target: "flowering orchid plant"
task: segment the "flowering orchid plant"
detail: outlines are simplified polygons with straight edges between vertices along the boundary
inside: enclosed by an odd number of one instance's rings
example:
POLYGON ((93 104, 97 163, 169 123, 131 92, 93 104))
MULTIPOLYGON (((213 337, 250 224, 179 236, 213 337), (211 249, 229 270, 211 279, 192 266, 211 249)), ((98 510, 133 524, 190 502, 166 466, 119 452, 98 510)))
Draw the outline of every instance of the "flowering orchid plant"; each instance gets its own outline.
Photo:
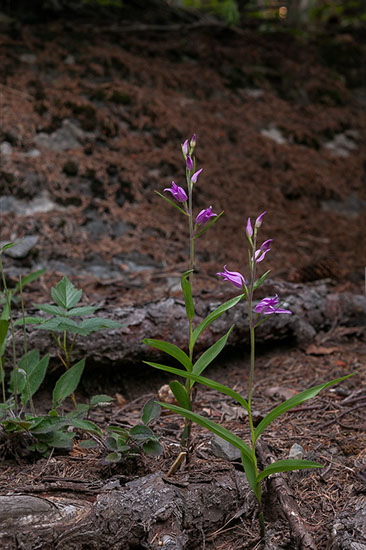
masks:
MULTIPOLYGON (((145 362, 155 368, 186 378, 185 388, 177 381, 172 382, 170 386, 180 406, 159 403, 164 407, 180 414, 186 419, 186 430, 192 420, 219 436, 239 449, 245 473, 258 502, 259 520, 261 536, 264 537, 265 527, 262 506, 262 495, 261 482, 270 475, 279 472, 322 467, 322 465, 312 461, 291 459, 276 461, 259 472, 256 454, 256 443, 259 437, 276 418, 307 400, 317 395, 321 391, 353 375, 351 374, 305 390, 277 406, 264 417, 255 428, 252 413, 252 400, 255 360, 255 329, 274 314, 293 314, 290 310, 282 307, 277 295, 265 298, 255 305, 253 297, 254 292, 270 274, 269 270, 256 280, 257 264, 263 261, 270 250, 273 239, 267 239, 257 250, 257 236, 266 211, 257 217, 253 228, 249 217, 245 230, 249 245, 249 277, 248 282, 241 273, 228 270, 225 264, 223 272, 218 272, 222 279, 241 289, 242 293, 216 309, 193 330, 194 311, 191 288, 193 264, 193 242, 195 237, 202 233, 195 234, 197 225, 208 222, 213 215, 211 207, 199 213, 194 229, 192 219, 192 180, 200 171, 190 175, 195 168, 195 163, 191 160, 193 137, 189 146, 187 140, 182 147, 187 167, 188 198, 182 188, 173 187, 169 190, 177 200, 184 203, 184 212, 190 217, 191 255, 190 269, 182 275, 182 285, 190 328, 189 357, 181 350, 172 344, 155 340, 145 339, 145 343, 164 351, 174 357, 185 367, 186 371, 168 366, 150 362, 145 362), (224 347, 233 327, 225 335, 206 351, 193 363, 193 347, 200 334, 217 318, 225 311, 234 306, 243 298, 248 302, 251 355, 250 366, 249 387, 247 399, 230 388, 202 376, 202 372, 224 347), (222 426, 192 411, 191 391, 195 381, 230 397, 244 407, 248 415, 251 434, 251 446, 239 437, 222 426), (190 280, 186 281, 189 274, 190 280)), ((187 445, 187 433, 182 441, 187 445)), ((212 220, 211 224, 217 220, 218 216, 212 220)))

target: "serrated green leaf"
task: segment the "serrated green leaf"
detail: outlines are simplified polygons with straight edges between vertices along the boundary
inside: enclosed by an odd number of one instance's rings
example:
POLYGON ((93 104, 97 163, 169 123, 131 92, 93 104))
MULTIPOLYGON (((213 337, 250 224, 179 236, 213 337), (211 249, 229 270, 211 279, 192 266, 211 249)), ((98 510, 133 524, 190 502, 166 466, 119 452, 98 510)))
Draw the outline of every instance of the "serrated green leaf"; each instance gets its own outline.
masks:
POLYGON ((144 424, 147 425, 153 420, 159 417, 161 413, 161 408, 159 404, 155 401, 155 398, 150 398, 145 404, 143 410, 141 419, 144 424))
POLYGON ((269 270, 266 272, 256 281, 255 282, 253 286, 253 291, 255 291, 264 281, 268 276, 269 275, 271 270, 269 270))
POLYGON ((101 330, 108 329, 113 329, 122 327, 123 325, 113 320, 109 319, 105 319, 97 317, 92 317, 94 318, 89 318, 82 321, 79 326, 80 334, 87 336, 94 332, 101 330))
POLYGON ((65 311, 63 308, 49 304, 32 304, 39 309, 39 310, 52 315, 61 316, 65 316, 65 311))
POLYGON ((230 388, 219 383, 201 376, 168 366, 163 365, 151 362, 144 361, 144 363, 157 369, 166 371, 171 373, 194 381, 202 384, 210 388, 218 391, 230 397, 236 401, 241 405, 249 412, 249 406, 246 400, 239 394, 230 388))
POLYGON ((177 346, 168 342, 152 339, 147 338, 143 339, 143 343, 149 346, 163 351, 178 360, 188 371, 192 371, 192 363, 187 354, 177 346))
POLYGON ((200 375, 204 370, 217 356, 222 350, 226 344, 227 340, 235 325, 232 325, 228 332, 202 354, 193 366, 192 373, 198 375, 200 375))
POLYGON ((48 416, 43 417, 35 418, 30 425, 29 430, 32 434, 44 434, 52 432, 59 429, 60 427, 64 427, 67 423, 62 417, 48 416))
POLYGON ((100 428, 97 425, 90 421, 76 418, 71 419, 71 423, 75 428, 88 432, 101 436, 102 436, 102 432, 100 428))
MULTIPOLYGON (((32 316, 28 316, 30 317, 24 317, 24 323, 27 325, 37 325, 46 322, 46 319, 42 317, 32 316)), ((16 326, 23 325, 23 318, 15 321, 14 324, 16 326)))
POLYGON ((335 379, 327 383, 321 384, 306 390, 294 396, 282 403, 270 412, 258 425, 255 430, 255 440, 259 439, 258 438, 265 429, 270 424, 278 417, 285 412, 299 405, 305 401, 314 397, 321 391, 348 378, 352 376, 357 373, 353 373, 348 375, 341 378, 335 379))
POLYGON ((305 469, 312 468, 323 468, 323 465, 310 461, 306 460, 290 459, 280 460, 267 466, 263 471, 258 474, 257 479, 257 483, 266 477, 272 474, 281 472, 285 471, 289 471, 305 469))
POLYGON ((82 449, 89 449, 94 448, 98 446, 98 443, 94 440, 83 440, 79 442, 78 443, 78 447, 82 449))
POLYGON ((54 332, 61 332, 68 331, 74 333, 79 333, 79 326, 76 322, 71 319, 64 317, 59 316, 45 321, 35 328, 42 330, 46 330, 54 332))
POLYGON ((185 215, 187 216, 190 215, 186 212, 175 203, 168 198, 163 195, 159 192, 155 190, 155 193, 165 200, 167 202, 178 210, 185 215))
POLYGON ((26 383, 21 396, 21 401, 23 405, 26 405, 30 397, 37 391, 44 379, 48 365, 50 356, 48 353, 46 356, 33 367, 29 368, 28 383, 26 383))
POLYGON ((156 440, 154 439, 150 439, 143 444, 142 448, 145 453, 154 456, 161 456, 163 453, 163 448, 160 443, 156 440))
POLYGON ((53 393, 53 407, 56 408, 60 406, 64 399, 73 393, 78 385, 84 368, 85 363, 85 359, 83 359, 69 369, 60 377, 55 386, 53 393))
POLYGON ((203 229, 197 233, 194 237, 194 239, 198 238, 206 231, 215 223, 217 222, 217 221, 221 216, 224 212, 223 210, 221 213, 212 219, 211 220, 207 225, 205 225, 203 229))
POLYGON ((82 306, 70 309, 67 313, 68 316, 81 316, 93 314, 95 311, 99 309, 99 307, 97 306, 82 306))
POLYGON ((197 326, 193 332, 191 345, 192 349, 196 342, 198 338, 207 327, 215 320, 221 315, 229 309, 237 304, 241 300, 245 297, 245 294, 241 294, 234 298, 233 298, 221 305, 212 312, 197 326))
POLYGON ((222 426, 193 412, 174 405, 170 405, 160 402, 161 406, 178 413, 189 420, 197 423, 232 444, 247 456, 248 460, 253 462, 252 451, 248 445, 237 436, 222 426))
POLYGON ((91 397, 90 404, 90 406, 103 405, 108 404, 114 401, 114 398, 104 394, 98 394, 100 395, 95 395, 91 397))
POLYGON ((113 463, 117 463, 121 460, 122 456, 119 452, 114 452, 109 454, 108 454, 105 459, 108 462, 113 463))
POLYGON ((9 324, 9 320, 0 319, 0 356, 1 358, 4 354, 6 346, 7 336, 9 324))
POLYGON ((180 382, 176 381, 172 381, 169 385, 171 390, 180 406, 187 409, 191 409, 191 405, 190 398, 186 390, 182 384, 180 382))
POLYGON ((189 321, 193 319, 195 314, 193 301, 191 284, 187 279, 189 275, 193 270, 189 270, 182 274, 181 279, 181 285, 184 297, 186 310, 189 321))
POLYGON ((54 301, 61 307, 65 309, 69 309, 74 307, 81 299, 82 295, 82 290, 78 290, 65 275, 62 280, 58 282, 56 286, 51 289, 51 294, 54 301))

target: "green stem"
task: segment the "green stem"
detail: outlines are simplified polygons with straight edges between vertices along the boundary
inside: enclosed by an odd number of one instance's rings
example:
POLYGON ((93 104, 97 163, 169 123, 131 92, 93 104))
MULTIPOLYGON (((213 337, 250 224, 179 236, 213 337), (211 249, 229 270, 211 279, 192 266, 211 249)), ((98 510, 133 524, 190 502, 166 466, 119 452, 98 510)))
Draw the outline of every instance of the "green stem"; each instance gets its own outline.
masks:
POLYGON ((10 292, 8 290, 5 278, 5 276, 1 257, 0 253, 0 268, 4 290, 6 298, 11 328, 12 340, 13 361, 14 375, 14 392, 15 414, 18 410, 17 384, 17 375, 18 367, 16 359, 15 341, 15 337, 14 326, 12 315, 11 306, 10 292))
POLYGON ((24 342, 24 348, 26 367, 26 384, 29 402, 30 402, 31 411, 33 416, 36 416, 34 405, 31 392, 29 380, 29 365, 28 361, 27 342, 26 328, 25 319, 24 302, 23 298, 22 281, 21 275, 19 278, 20 288, 20 292, 21 304, 23 324, 24 342))

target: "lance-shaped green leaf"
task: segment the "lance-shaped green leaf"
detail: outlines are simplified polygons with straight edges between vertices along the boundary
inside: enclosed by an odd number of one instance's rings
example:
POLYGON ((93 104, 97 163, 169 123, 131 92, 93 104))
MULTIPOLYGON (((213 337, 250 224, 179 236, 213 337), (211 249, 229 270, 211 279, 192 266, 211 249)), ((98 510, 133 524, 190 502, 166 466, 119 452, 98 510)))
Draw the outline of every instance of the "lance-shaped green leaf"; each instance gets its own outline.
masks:
POLYGON ((84 368, 85 363, 85 359, 83 359, 69 369, 60 377, 55 386, 53 393, 53 407, 56 408, 60 406, 64 399, 73 393, 78 385, 84 368))
POLYGON ((272 474, 287 471, 291 471, 304 469, 315 468, 323 468, 323 465, 318 463, 306 460, 290 459, 280 460, 267 466, 263 471, 258 474, 257 479, 257 483, 266 477, 272 474))
POLYGON ((232 325, 228 332, 202 354, 193 366, 192 372, 197 375, 201 374, 206 367, 211 363, 222 350, 226 344, 227 340, 235 325, 232 325))
POLYGON ((257 474, 255 465, 252 458, 252 460, 250 460, 247 456, 247 455, 242 452, 241 454, 241 458, 245 473, 249 483, 258 500, 259 500, 257 481, 257 474))
POLYGON ((18 244, 19 244, 20 241, 19 241, 15 243, 8 243, 3 246, 2 247, 0 250, 0 254, 6 250, 18 244))
POLYGON ((184 378, 189 379, 202 384, 210 388, 218 391, 230 397, 236 401, 241 405, 249 412, 249 406, 247 402, 241 395, 230 388, 226 386, 214 381, 201 376, 168 366, 163 365, 151 362, 143 362, 155 368, 180 376, 184 378))
POLYGON ((212 312, 197 326, 193 332, 191 344, 192 350, 198 338, 207 327, 220 316, 229 309, 237 304, 241 300, 245 297, 245 294, 241 294, 234 298, 233 298, 221 305, 212 312))
POLYGON ((91 433, 101 436, 102 436, 102 432, 100 428, 92 422, 88 420, 79 419, 74 417, 71 421, 71 423, 75 428, 91 433))
POLYGON ((321 384, 306 390, 294 396, 282 403, 270 412, 258 425, 255 430, 255 437, 256 441, 258 438, 270 423, 282 414, 307 400, 312 398, 316 396, 319 392, 352 376, 357 373, 353 373, 339 379, 335 379, 327 383, 321 384))
POLYGON ((203 229, 196 234, 195 233, 194 239, 198 238, 199 237, 206 231, 215 223, 217 222, 217 221, 221 216, 224 212, 223 210, 222 212, 213 218, 209 223, 205 225, 203 229))
POLYGON ((25 405, 38 389, 43 381, 45 376, 49 361, 50 355, 48 354, 40 360, 36 365, 29 370, 28 383, 26 383, 22 392, 21 399, 22 404, 25 405))
POLYGON ((190 398, 186 390, 181 383, 175 380, 176 381, 172 381, 169 385, 171 390, 180 406, 184 408, 189 409, 191 408, 191 405, 190 398))
POLYGON ((255 282, 253 286, 253 291, 255 291, 264 281, 268 276, 269 275, 271 270, 269 270, 266 272, 256 281, 255 282))
POLYGON ((159 192, 155 190, 155 193, 158 195, 171 205, 175 207, 177 209, 183 214, 188 216, 189 214, 181 208, 175 203, 163 195, 159 192))
POLYGON ((0 319, 0 356, 1 358, 4 354, 6 346, 7 335, 8 331, 9 321, 4 319, 0 319))
POLYGON ((192 371, 192 363, 187 354, 183 351, 177 346, 171 343, 159 340, 144 338, 143 343, 149 346, 163 351, 178 360, 188 371, 192 371))
POLYGON ((82 290, 78 290, 65 275, 62 280, 58 282, 56 286, 51 289, 51 294, 54 301, 61 307, 67 309, 73 308, 80 300, 82 296, 82 290))
POLYGON ((184 296, 185 303, 187 315, 189 320, 193 320, 195 314, 192 293, 191 283, 186 279, 193 270, 189 270, 182 274, 181 279, 181 283, 182 289, 184 296))
POLYGON ((248 445, 237 436, 222 426, 189 410, 174 405, 170 405, 160 402, 160 405, 168 409, 178 413, 184 417, 204 427, 210 431, 233 445, 246 455, 249 461, 253 462, 252 451, 248 445))
POLYGON ((21 278, 21 281, 18 282, 14 288, 13 291, 14 294, 18 292, 22 286, 22 288, 31 283, 42 275, 47 271, 44 268, 33 272, 26 276, 21 278))
POLYGON ((77 333, 82 335, 87 336, 94 332, 101 330, 110 329, 116 329, 124 326, 120 323, 111 319, 105 318, 94 317, 92 318, 85 319, 79 324, 77 333))

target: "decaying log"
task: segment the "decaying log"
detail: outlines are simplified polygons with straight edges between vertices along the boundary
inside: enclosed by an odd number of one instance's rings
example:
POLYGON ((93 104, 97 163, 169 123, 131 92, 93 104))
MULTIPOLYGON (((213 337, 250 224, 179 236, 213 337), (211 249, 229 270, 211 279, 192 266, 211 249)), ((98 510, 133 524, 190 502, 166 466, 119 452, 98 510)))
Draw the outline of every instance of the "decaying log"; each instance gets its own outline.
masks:
MULTIPOLYGON (((187 319, 183 300, 172 297, 134 307, 129 306, 108 310, 103 308, 97 312, 101 317, 109 317, 123 324, 123 329, 107 330, 92 334, 89 338, 79 337, 74 354, 75 361, 85 356, 89 364, 107 365, 120 365, 124 363, 135 363, 143 358, 156 359, 159 355, 141 342, 146 337, 170 341, 183 348, 187 347, 188 334, 187 319)), ((278 294, 286 303, 293 315, 274 315, 256 330, 256 340, 258 344, 279 340, 294 339, 298 345, 305 344, 312 341, 319 330, 326 329, 336 323, 343 325, 360 325, 366 323, 366 296, 362 295, 330 294, 325 284, 305 285, 267 281, 260 290, 262 296, 278 294)), ((235 323, 235 328, 229 339, 229 346, 249 345, 247 304, 243 301, 226 312, 207 328, 198 340, 195 348, 197 352, 206 349, 227 332, 231 325, 235 323)), ((44 331, 39 331, 30 325, 27 330, 29 335, 28 348, 38 348, 42 354, 49 353, 55 357, 58 351, 51 335, 44 331)), ((197 324, 217 307, 234 295, 218 299, 202 295, 196 298, 196 312, 197 324)), ((23 330, 18 327, 16 334, 16 343, 22 350, 23 330)), ((35 310, 25 312, 28 315, 40 314, 35 310)))
MULTIPOLYGON (((289 524, 292 538, 294 544, 294 548, 299 548, 303 550, 317 550, 317 547, 311 535, 307 529, 304 522, 301 517, 296 501, 287 483, 283 474, 273 474, 268 480, 269 490, 274 492, 280 504, 282 510, 289 524)), ((272 454, 267 444, 259 441, 256 446, 257 454, 264 466, 270 465, 268 464, 275 462, 275 458, 272 454)))
POLYGON ((242 515, 251 515, 256 506, 254 497, 244 474, 233 469, 224 468, 206 483, 189 481, 175 485, 173 480, 166 480, 160 472, 144 477, 120 486, 119 481, 110 481, 95 498, 90 500, 51 495, 44 498, 37 496, 16 494, 0 497, 0 546, 2 550, 28 550, 38 548, 45 550, 108 550, 153 549, 184 550, 190 548, 204 548, 203 540, 237 513, 240 508, 242 515))

